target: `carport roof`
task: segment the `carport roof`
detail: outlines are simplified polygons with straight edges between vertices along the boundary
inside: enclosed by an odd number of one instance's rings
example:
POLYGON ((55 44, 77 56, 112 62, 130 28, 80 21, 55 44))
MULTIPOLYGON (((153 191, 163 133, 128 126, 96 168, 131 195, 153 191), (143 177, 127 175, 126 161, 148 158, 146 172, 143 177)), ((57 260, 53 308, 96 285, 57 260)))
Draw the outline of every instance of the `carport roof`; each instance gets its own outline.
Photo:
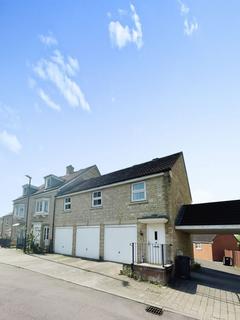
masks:
POLYGON ((240 225, 240 200, 232 200, 230 201, 226 201, 206 203, 195 204, 189 205, 183 205, 180 210, 175 223, 176 226, 192 226, 196 225, 200 226, 221 225, 240 225))

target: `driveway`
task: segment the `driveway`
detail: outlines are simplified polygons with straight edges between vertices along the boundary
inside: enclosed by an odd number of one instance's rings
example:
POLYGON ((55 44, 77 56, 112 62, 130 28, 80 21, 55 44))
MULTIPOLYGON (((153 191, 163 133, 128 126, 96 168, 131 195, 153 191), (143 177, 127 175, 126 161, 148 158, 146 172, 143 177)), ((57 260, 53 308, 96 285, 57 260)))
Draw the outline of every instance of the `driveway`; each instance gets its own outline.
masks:
POLYGON ((8 249, 0 249, 0 263, 4 263, 10 265, 15 266, 43 274, 53 278, 66 281, 80 286, 94 289, 143 303, 162 307, 166 310, 173 311, 177 313, 197 319, 214 319, 235 320, 240 319, 239 288, 239 277, 235 275, 230 276, 229 282, 225 273, 221 272, 214 277, 212 273, 206 268, 192 274, 192 280, 178 280, 171 286, 163 287, 144 282, 140 282, 119 274, 121 268, 120 264, 105 262, 97 262, 84 260, 77 258, 58 255, 33 256, 25 255, 20 250, 8 249))

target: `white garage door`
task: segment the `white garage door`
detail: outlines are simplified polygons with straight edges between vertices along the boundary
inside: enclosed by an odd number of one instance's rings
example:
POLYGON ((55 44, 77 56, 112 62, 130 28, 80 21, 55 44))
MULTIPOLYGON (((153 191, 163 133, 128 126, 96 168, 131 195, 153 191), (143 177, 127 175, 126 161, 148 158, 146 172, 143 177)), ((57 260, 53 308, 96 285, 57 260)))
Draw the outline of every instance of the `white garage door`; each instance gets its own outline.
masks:
POLYGON ((73 228, 71 227, 57 227, 59 228, 55 228, 55 243, 54 250, 55 248, 55 253, 58 253, 68 255, 72 255, 72 244, 73 232, 73 228))
POLYGON ((93 259, 99 259, 99 255, 100 235, 100 227, 98 226, 90 226, 86 227, 78 227, 77 229, 76 242, 76 256, 88 258, 93 259))
POLYGON ((132 259, 132 252, 130 243, 137 241, 137 230, 136 225, 112 225, 110 226, 105 226, 104 243, 104 259, 106 260, 125 263, 131 263, 132 259))

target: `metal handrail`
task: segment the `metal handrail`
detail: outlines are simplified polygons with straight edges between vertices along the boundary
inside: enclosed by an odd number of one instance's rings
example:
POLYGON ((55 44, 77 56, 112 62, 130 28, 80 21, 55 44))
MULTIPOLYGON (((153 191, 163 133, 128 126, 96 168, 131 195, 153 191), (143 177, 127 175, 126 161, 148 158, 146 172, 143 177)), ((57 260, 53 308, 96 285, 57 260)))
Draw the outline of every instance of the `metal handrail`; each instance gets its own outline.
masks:
POLYGON ((136 264, 147 263, 157 265, 161 265, 159 266, 165 267, 165 265, 171 263, 171 245, 169 244, 164 244, 157 242, 152 243, 148 242, 134 242, 130 244, 132 247, 132 265, 136 264))

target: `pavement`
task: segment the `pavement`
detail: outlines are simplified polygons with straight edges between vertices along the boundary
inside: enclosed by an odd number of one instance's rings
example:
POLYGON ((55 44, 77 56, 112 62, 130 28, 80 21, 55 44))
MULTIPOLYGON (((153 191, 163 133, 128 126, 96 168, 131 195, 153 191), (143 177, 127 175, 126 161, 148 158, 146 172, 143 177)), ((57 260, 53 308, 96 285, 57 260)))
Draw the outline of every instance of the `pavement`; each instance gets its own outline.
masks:
POLYGON ((224 271, 216 271, 203 267, 200 272, 193 272, 191 280, 178 280, 171 286, 161 286, 155 285, 145 282, 136 281, 120 274, 121 266, 120 264, 108 262, 99 262, 84 260, 79 258, 69 257, 54 254, 41 256, 37 255, 24 255, 21 250, 9 249, 0 249, 0 264, 2 263, 33 271, 52 278, 62 280, 83 287, 90 288, 141 303, 153 305, 161 307, 165 310, 173 312, 196 319, 214 319, 235 320, 240 319, 240 272, 236 274, 232 274, 224 271))
MULTIPOLYGON (((108 320, 135 320, 139 319, 148 320, 153 320, 157 317, 145 311, 145 305, 125 299, 80 286, 60 280, 54 279, 38 273, 1 264, 0 269, 1 278, 0 285, 0 320, 7 320, 11 319, 22 320, 39 319, 50 320, 82 319, 97 320, 101 319, 108 320)), ((164 312, 161 318, 164 320, 191 320, 189 318, 169 312, 164 312)))

